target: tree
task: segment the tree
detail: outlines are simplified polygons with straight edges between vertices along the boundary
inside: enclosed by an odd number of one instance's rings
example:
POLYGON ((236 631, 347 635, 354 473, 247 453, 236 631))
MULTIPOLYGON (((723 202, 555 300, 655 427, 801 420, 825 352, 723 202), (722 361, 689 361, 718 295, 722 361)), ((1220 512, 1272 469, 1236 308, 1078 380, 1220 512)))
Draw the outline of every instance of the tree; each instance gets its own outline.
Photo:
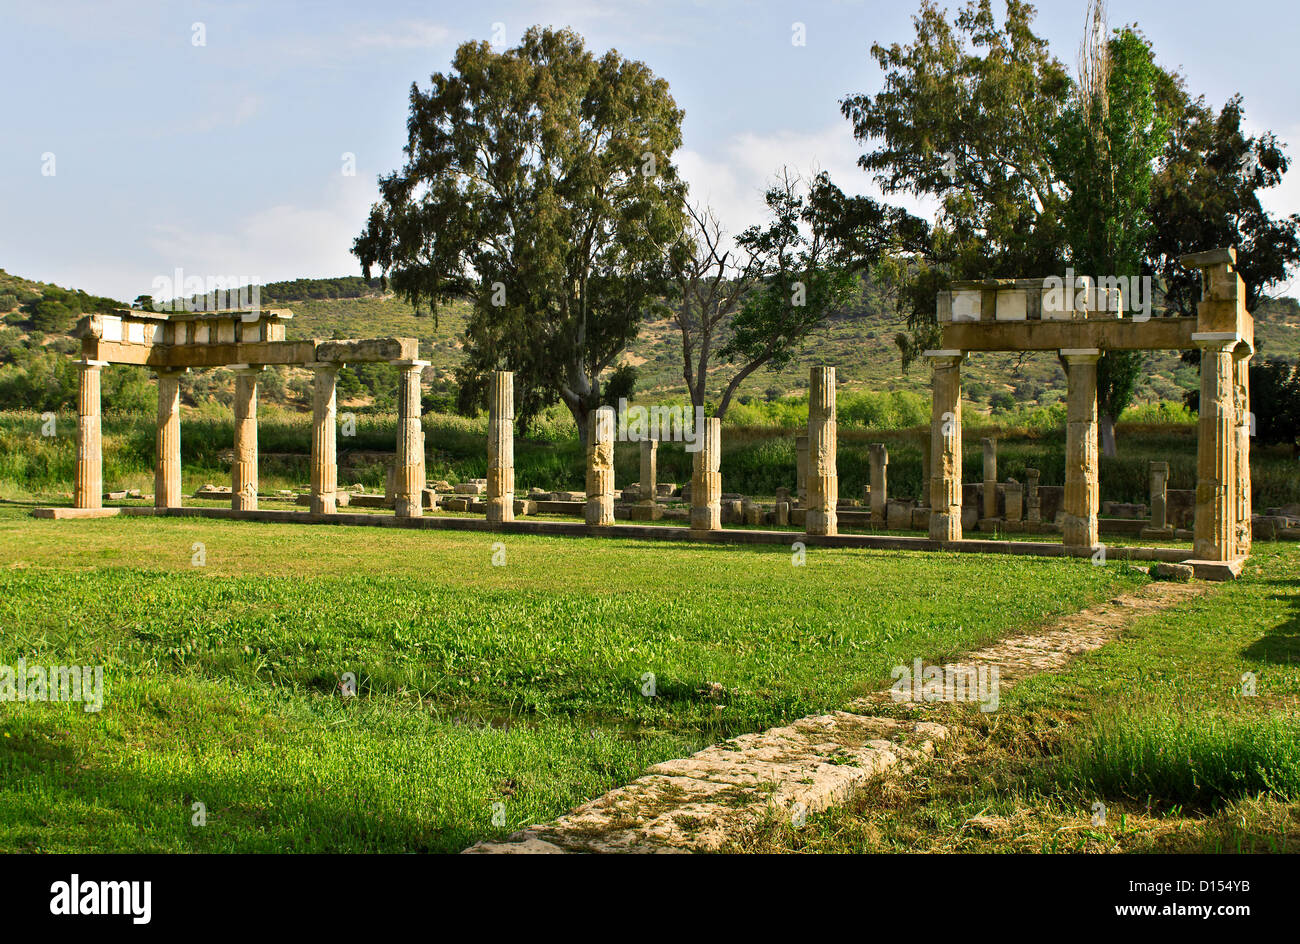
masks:
MULTIPOLYGON (((1170 121, 1157 104, 1158 69, 1149 43, 1133 29, 1123 28, 1106 37, 1104 5, 1094 0, 1090 25, 1080 54, 1080 74, 1071 106, 1064 112, 1059 132, 1053 136, 1053 161, 1069 191, 1062 218, 1072 266, 1079 273, 1128 277, 1144 273, 1144 253, 1153 233, 1150 211, 1153 170, 1168 141, 1170 121)), ((1103 455, 1116 455, 1115 422, 1132 400, 1145 357, 1141 351, 1105 351, 1097 366, 1099 429, 1103 455)))
POLYGON ((460 298, 473 304, 465 335, 465 362, 457 372, 462 409, 481 402, 492 369, 515 370, 518 413, 525 422, 558 399, 570 410, 584 439, 588 414, 600 404, 601 373, 612 366, 648 314, 659 309, 668 286, 660 251, 682 227, 683 185, 670 158, 681 143, 681 114, 664 82, 642 63, 625 59, 613 50, 596 59, 574 32, 533 27, 517 47, 497 54, 486 42, 460 45, 449 73, 433 75, 428 93, 412 85, 406 165, 379 180, 382 198, 353 247, 367 279, 373 266, 415 307, 460 298))

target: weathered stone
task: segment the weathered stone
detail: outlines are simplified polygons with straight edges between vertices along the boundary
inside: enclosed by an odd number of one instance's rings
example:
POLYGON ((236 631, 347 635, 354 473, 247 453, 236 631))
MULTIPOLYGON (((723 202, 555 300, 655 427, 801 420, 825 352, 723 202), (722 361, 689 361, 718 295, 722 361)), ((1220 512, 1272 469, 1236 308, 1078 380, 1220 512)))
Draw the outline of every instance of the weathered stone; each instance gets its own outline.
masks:
POLYGON ((1010 481, 1003 486, 1005 506, 1005 519, 1008 525, 1019 525, 1023 518, 1023 487, 1019 482, 1010 481))
POLYGON ((649 505, 654 505, 656 500, 657 486, 657 452, 659 444, 657 440, 647 438, 640 441, 640 479, 639 483, 640 502, 649 505))
POLYGON ((981 442, 983 451, 983 519, 997 519, 997 463, 996 440, 992 438, 983 438, 981 442))
POLYGON ((1150 567, 1150 574, 1154 579, 1184 581, 1190 581, 1193 577, 1193 567, 1187 564, 1167 562, 1159 562, 1150 567))
POLYGON ((721 428, 719 418, 713 417, 704 419, 704 427, 700 442, 700 449, 694 453, 692 481, 690 485, 689 498, 691 503, 690 520, 690 529, 697 531, 720 530, 722 522, 721 500, 720 449, 721 428))
MULTIPOLYGON (((884 443, 874 443, 869 446, 870 480, 870 490, 869 497, 872 523, 876 526, 884 525, 888 516, 887 509, 887 481, 888 451, 884 443)), ((895 526, 890 524, 890 529, 895 526)))
POLYGON ((836 462, 837 430, 835 369, 831 367, 813 367, 810 372, 809 430, 808 437, 809 446, 807 484, 807 503, 808 513, 805 523, 807 533, 813 535, 834 535, 838 533, 836 514, 838 499, 838 483, 836 462))
POLYGON ((589 526, 607 526, 614 523, 614 454, 615 412, 611 407, 600 407, 590 415, 588 429, 585 520, 589 526))
POLYGON ((182 507, 180 436, 180 378, 184 371, 163 369, 157 372, 158 408, 156 431, 155 482, 154 505, 159 508, 182 507))
POLYGON ((489 407, 488 428, 488 470, 486 486, 487 500, 486 521, 496 525, 513 520, 515 507, 514 492, 514 414, 513 372, 494 371, 490 380, 488 398, 489 407))
POLYGON ((393 493, 395 514, 399 517, 421 517, 423 512, 422 492, 425 482, 424 436, 421 418, 421 373, 428 362, 415 360, 397 361, 399 379, 396 453, 394 463, 395 476, 393 493))
POLYGON ((1068 382, 1065 503, 1063 526, 1063 543, 1072 546, 1096 547, 1099 541, 1098 516, 1099 498, 1097 419, 1097 362, 1101 352, 1094 350, 1061 351, 1067 365, 1068 382))
POLYGON ((313 514, 333 514, 338 508, 337 469, 337 380, 339 364, 311 364, 313 371, 313 431, 311 461, 310 508, 313 514))
POLYGON ((964 355, 962 351, 926 351, 932 370, 932 411, 930 449, 931 455, 930 505, 929 537, 937 541, 953 541, 962 539, 963 529, 973 527, 978 517, 978 510, 971 508, 969 525, 963 506, 961 477, 962 465, 962 450, 960 368, 964 355))
POLYGON ((791 507, 788 500, 780 500, 775 503, 774 514, 774 523, 778 526, 788 526, 790 523, 790 515, 791 507))
POLYGON ((257 409, 258 379, 264 367, 237 367, 235 371, 236 377, 234 405, 234 460, 232 464, 232 509, 245 511, 256 510, 258 506, 258 454, 257 409))

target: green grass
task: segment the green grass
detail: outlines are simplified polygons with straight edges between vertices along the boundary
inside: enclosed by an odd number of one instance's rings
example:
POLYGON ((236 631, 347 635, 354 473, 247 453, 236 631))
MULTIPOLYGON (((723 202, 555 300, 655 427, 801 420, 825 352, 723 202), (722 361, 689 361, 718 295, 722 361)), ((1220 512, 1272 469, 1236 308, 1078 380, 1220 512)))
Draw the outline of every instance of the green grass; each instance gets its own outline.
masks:
POLYGON ((1116 641, 1077 660, 1063 673, 1033 676, 1003 694, 998 713, 949 712, 957 732, 943 760, 896 784, 874 788, 845 807, 813 816, 803 832, 774 824, 745 841, 744 848, 768 851, 1048 851, 1209 852, 1300 851, 1300 728, 1295 721, 1300 702, 1300 550, 1295 545, 1257 542, 1242 578, 1182 604, 1142 617, 1116 641), (1105 823, 1092 822, 1097 803, 1106 806, 1105 823), (1243 675, 1253 676, 1255 695, 1243 693, 1243 675))
POLYGON ((1132 586, 1142 579, 1128 568, 1065 560, 839 550, 811 551, 806 567, 792 567, 788 548, 712 546, 181 519, 39 522, 6 508, 0 514, 0 663, 104 665, 106 703, 99 714, 54 703, 0 703, 0 849, 57 851, 452 850, 556 815, 664 760, 726 737, 835 707, 887 681, 890 667, 914 658, 941 659, 1132 586), (347 672, 357 676, 359 695, 345 699, 338 688, 347 672), (190 825, 196 801, 207 806, 207 826, 190 825), (505 544, 507 566, 492 567, 492 544, 505 544), (205 544, 206 566, 191 566, 194 542, 205 544), (655 674, 656 697, 641 695, 646 673, 655 674), (493 803, 503 803, 505 826, 492 824, 493 803))

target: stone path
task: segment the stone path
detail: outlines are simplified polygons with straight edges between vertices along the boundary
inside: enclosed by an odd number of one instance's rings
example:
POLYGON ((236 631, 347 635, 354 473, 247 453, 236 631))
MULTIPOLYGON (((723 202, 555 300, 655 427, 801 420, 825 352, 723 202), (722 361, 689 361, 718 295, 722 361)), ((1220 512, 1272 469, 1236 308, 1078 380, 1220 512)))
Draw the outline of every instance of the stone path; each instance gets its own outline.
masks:
MULTIPOLYGON (((949 732, 943 724, 920 720, 902 720, 870 714, 894 703, 887 690, 853 701, 852 710, 804 718, 785 726, 728 740, 687 757, 654 765, 642 777, 582 805, 549 824, 531 826, 502 840, 485 840, 464 851, 469 853, 666 852, 716 851, 738 832, 771 816, 794 818, 840 803, 868 781, 884 775, 899 776, 932 754, 949 732)), ((1008 638, 964 657, 961 666, 997 666, 1001 688, 1036 673, 1061 670, 1072 658, 1101 647, 1143 615, 1185 602, 1209 589, 1205 584, 1154 582, 1130 593, 1062 618, 1039 632, 1008 638)), ((926 708, 926 703, 909 703, 909 707, 926 708)))

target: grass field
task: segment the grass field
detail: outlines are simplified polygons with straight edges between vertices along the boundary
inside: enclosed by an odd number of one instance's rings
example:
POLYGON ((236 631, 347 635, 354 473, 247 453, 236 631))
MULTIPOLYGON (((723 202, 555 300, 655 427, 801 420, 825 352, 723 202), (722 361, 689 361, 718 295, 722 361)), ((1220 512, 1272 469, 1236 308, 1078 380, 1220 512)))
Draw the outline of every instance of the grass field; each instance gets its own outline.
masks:
POLYGON ((844 704, 856 694, 887 683, 890 667, 918 657, 936 661, 1145 581, 1129 567, 1066 560, 839 550, 813 551, 802 568, 780 547, 730 547, 175 519, 38 520, 0 508, 0 665, 103 665, 104 709, 49 702, 0 702, 0 849, 56 851, 449 850, 544 819, 637 775, 648 765, 727 737, 844 704), (358 696, 345 697, 339 686, 352 673, 358 696), (505 566, 491 564, 496 541, 504 543, 505 566), (206 826, 192 826, 196 802, 206 810, 206 826), (195 542, 203 544, 204 566, 194 566, 195 542))
POLYGON ((1294 545, 1257 543, 1242 578, 1183 605, 1140 619, 1121 639, 1075 662, 1062 674, 1036 676, 1005 693, 995 717, 967 711, 947 711, 958 732, 943 761, 901 782, 871 789, 846 807, 810 817, 804 830, 773 823, 738 846, 753 851, 852 852, 943 851, 1002 852, 1300 852, 1300 554, 1294 545))

